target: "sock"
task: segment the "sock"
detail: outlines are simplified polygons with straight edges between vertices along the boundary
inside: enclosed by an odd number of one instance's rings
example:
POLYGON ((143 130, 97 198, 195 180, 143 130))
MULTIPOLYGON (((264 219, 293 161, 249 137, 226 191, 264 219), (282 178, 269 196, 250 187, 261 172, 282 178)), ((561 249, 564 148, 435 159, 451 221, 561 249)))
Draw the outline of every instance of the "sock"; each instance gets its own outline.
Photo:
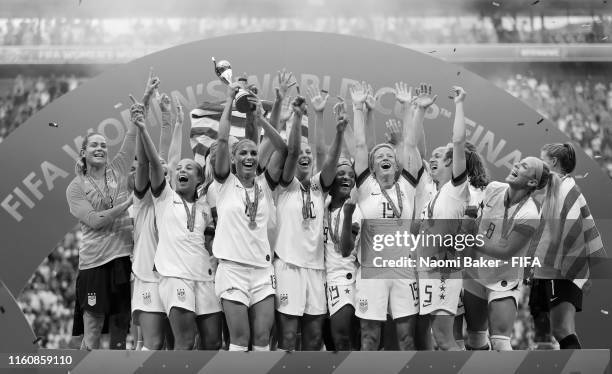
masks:
POLYGON ((466 348, 465 341, 462 339, 458 340, 456 340, 456 344, 458 345, 461 350, 466 350, 466 348))
POLYGON ((563 349, 581 349, 581 345, 578 338, 575 334, 570 334, 564 338, 559 341, 560 348, 563 349))
POLYGON ((488 350, 489 346, 487 336, 487 331, 467 331, 468 336, 467 347, 471 350, 488 350))
POLYGON ((498 351, 509 351, 513 350, 510 341, 510 337, 501 335, 491 335, 490 338, 492 349, 498 351))
POLYGON ((151 351, 151 350, 147 348, 147 347, 143 345, 141 349, 141 351, 151 351))
POLYGON ((229 347, 229 351, 244 351, 244 352, 248 351, 248 347, 241 346, 233 344, 230 343, 229 347))
POLYGON ((259 346, 253 345, 253 351, 270 351, 270 349, 269 345, 263 346, 259 346))

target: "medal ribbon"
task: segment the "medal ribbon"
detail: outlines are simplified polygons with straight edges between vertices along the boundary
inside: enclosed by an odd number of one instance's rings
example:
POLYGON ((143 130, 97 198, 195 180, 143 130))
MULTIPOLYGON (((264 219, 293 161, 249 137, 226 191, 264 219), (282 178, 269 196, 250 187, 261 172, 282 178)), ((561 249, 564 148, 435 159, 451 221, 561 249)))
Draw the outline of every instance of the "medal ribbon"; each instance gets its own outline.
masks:
POLYGON ((341 210, 343 209, 344 204, 338 209, 338 213, 336 216, 335 223, 332 223, 332 213, 331 204, 327 212, 327 218, 330 235, 331 238, 335 248, 337 251, 337 245, 339 241, 338 233, 341 210))
POLYGON ((401 219, 401 215, 403 211, 403 205, 400 192, 399 186, 397 182, 393 185, 395 186, 396 195, 399 206, 399 208, 397 207, 390 197, 386 190, 385 190, 379 182, 379 185, 381 192, 389 204, 390 204, 395 216, 399 220, 401 219))
POLYGON ((252 204, 247 190, 245 187, 245 195, 247 208, 249 215, 250 222, 255 222, 259 201, 259 187, 256 182, 255 184, 254 182, 254 201, 252 204))
POLYGON ((114 199, 111 195, 110 190, 108 186, 107 171, 107 169, 105 169, 104 178, 105 189, 106 193, 103 193, 99 186, 92 177, 88 174, 87 175, 89 182, 93 185, 95 189, 101 197, 104 203, 105 204, 111 208, 113 208, 113 204, 115 199, 118 192, 118 187, 115 192, 115 197, 114 199))
POLYGON ((510 232, 508 232, 513 225, 513 222, 516 215, 522 207, 523 205, 528 199, 530 195, 527 195, 519 202, 512 214, 509 220, 508 217, 508 208, 510 207, 505 206, 504 217, 502 225, 502 235, 501 237, 506 240, 509 233, 510 232))
POLYGON ((300 182, 301 191, 302 199, 302 215, 304 220, 308 220, 310 217, 309 211, 311 202, 310 184, 306 187, 300 182))
POLYGON ((196 207, 197 200, 195 200, 193 204, 190 213, 186 200, 181 197, 187 217, 187 229, 191 232, 195 231, 194 230, 195 223, 196 207))

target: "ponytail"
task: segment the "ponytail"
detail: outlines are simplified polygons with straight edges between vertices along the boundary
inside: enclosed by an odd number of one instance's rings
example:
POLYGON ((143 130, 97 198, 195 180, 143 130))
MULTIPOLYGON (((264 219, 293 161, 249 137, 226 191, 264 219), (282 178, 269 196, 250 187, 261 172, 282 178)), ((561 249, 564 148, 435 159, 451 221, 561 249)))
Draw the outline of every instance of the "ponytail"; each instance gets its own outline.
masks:
MULTIPOLYGON (((483 158, 477 151, 475 146, 469 142, 465 142, 465 149, 466 169, 470 185, 479 189, 484 189, 489 184, 490 180, 483 158)), ((449 159, 452 160, 453 156, 453 151, 452 147, 449 147, 445 155, 445 159, 449 159)))

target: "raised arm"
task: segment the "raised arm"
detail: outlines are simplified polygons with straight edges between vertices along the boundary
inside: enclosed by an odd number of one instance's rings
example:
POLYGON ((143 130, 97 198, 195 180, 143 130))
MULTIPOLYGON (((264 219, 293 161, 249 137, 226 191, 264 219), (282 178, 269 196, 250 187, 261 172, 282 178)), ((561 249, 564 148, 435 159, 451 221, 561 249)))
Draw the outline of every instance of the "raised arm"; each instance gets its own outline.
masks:
POLYGON ((465 172, 466 168, 465 146, 466 138, 466 131, 463 102, 466 96, 466 91, 462 88, 457 86, 453 86, 451 92, 454 99, 456 109, 455 112, 455 116, 453 126, 453 133, 452 137, 453 143, 453 177, 456 178, 465 172))
POLYGON ((316 170, 322 170, 325 157, 327 153, 327 146, 325 142, 325 132, 322 127, 323 121, 324 110, 326 106, 329 95, 326 91, 321 91, 317 85, 312 85, 314 86, 307 87, 307 91, 312 109, 314 109, 315 113, 312 125, 309 121, 309 133, 314 130, 316 141, 316 145, 315 160, 316 170))
POLYGON ((147 187, 149 183, 149 162, 145 152, 144 147, 142 143, 142 137, 139 129, 138 133, 138 137, 136 149, 137 165, 134 181, 134 186, 135 192, 144 192, 147 187))
POLYGON ((344 132, 349 121, 342 115, 336 116, 336 134, 328 155, 321 171, 321 183, 323 187, 329 187, 333 182, 336 174, 337 164, 341 151, 344 132))
POLYGON ((365 102, 366 116, 365 124, 366 122, 366 144, 368 145, 368 149, 372 149, 377 143, 376 138, 376 131, 374 123, 374 111, 377 99, 374 95, 373 89, 371 85, 364 82, 362 83, 366 89, 366 98, 365 102))
POLYGON ((366 142, 365 117, 364 107, 367 94, 365 89, 361 84, 357 83, 350 88, 350 92, 353 105, 353 121, 355 145, 355 171, 358 177, 368 168, 368 150, 366 142))
POLYGON ((165 177, 163 169, 157 151, 153 142, 145 125, 144 106, 136 101, 132 95, 130 95, 131 100, 135 103, 130 107, 131 121, 139 130, 140 138, 144 152, 149 161, 151 187, 155 190, 161 185, 165 177))
POLYGON ((160 157, 164 160, 168 161, 169 154, 169 150, 172 139, 171 109, 171 103, 170 99, 168 95, 164 93, 161 97, 159 101, 159 106, 161 111, 161 115, 162 121, 160 135, 159 144, 158 148, 160 157))
POLYGON ((282 138, 278 132, 264 117, 262 103, 256 98, 250 101, 255 105, 256 109, 253 113, 256 123, 264 129, 264 133, 266 138, 270 140, 271 145, 282 153, 286 151, 287 146, 282 138))
POLYGON ((168 152, 168 172, 171 181, 176 170, 176 166, 179 162, 181 158, 182 148, 183 124, 184 120, 184 110, 182 105, 178 99, 175 100, 176 112, 176 119, 168 152))
POLYGON ((231 116, 231 110, 234 99, 237 92, 240 87, 239 83, 235 82, 228 85, 227 98, 223 112, 220 119, 219 126, 216 155, 214 170, 216 180, 221 183, 229 176, 230 170, 230 152, 228 142, 231 124, 230 120, 231 116))
POLYGON ((292 104, 293 114, 293 120, 288 142, 288 151, 283 170, 281 181, 282 185, 288 185, 294 178, 301 147, 301 125, 302 117, 305 111, 306 104, 304 98, 298 96, 292 104))
POLYGON ((145 118, 148 113, 150 106, 150 100, 153 95, 155 91, 159 86, 161 82, 159 78, 153 75, 153 67, 151 67, 150 70, 142 100, 142 103, 145 109, 144 114, 145 112, 145 118))
POLYGON ((354 248, 355 246, 355 241, 360 229, 360 225, 357 222, 353 223, 353 214, 355 210, 356 204, 356 200, 353 192, 350 199, 346 201, 343 207, 344 217, 343 225, 340 238, 340 247, 341 253, 343 257, 348 257, 354 248))

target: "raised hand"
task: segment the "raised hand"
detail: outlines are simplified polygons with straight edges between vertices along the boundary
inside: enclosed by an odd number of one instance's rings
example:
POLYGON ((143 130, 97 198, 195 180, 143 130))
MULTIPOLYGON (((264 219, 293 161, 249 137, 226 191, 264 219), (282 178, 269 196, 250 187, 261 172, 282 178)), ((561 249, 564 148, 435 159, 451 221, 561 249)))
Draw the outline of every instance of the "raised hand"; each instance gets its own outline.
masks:
POLYGON ((160 110, 163 112, 170 112, 171 108, 171 101, 169 97, 166 93, 163 93, 160 98, 159 101, 160 110))
POLYGON ((402 126, 401 122, 397 120, 392 118, 392 119, 387 120, 386 125, 387 132, 385 134, 386 139, 388 143, 395 145, 400 144, 402 137, 402 126))
POLYGON ((294 114, 301 117, 302 116, 307 113, 307 107, 305 98, 302 97, 302 96, 298 96, 293 100, 292 105, 292 110, 294 114))
POLYGON ((289 96, 284 99, 283 100, 281 108, 281 111, 279 119, 280 122, 287 122, 291 117, 293 113, 292 107, 291 102, 292 104, 292 98, 293 97, 289 96))
POLYGON ((309 97, 311 105, 316 112, 323 112, 327 103, 328 97, 329 99, 329 94, 325 91, 320 90, 317 84, 307 87, 307 93, 309 97))
POLYGON ((295 80, 291 82, 293 75, 291 72, 287 73, 284 67, 282 71, 278 71, 277 77, 279 86, 275 88, 276 94, 277 99, 282 100, 286 97, 287 93, 291 87, 297 84, 297 81, 295 80))
POLYGON ((159 78, 159 77, 153 75, 153 69, 151 66, 150 71, 150 72, 144 94, 145 97, 150 97, 153 93, 159 86, 161 82, 159 78))
POLYGON ((406 83, 402 82, 398 82, 400 83, 395 83, 395 90, 396 100, 401 103, 403 104, 408 103, 412 103, 415 98, 416 98, 412 93, 412 87, 409 87, 406 83))
POLYGON ((357 83, 353 84, 350 88, 350 91, 351 99, 354 105, 357 104, 362 104, 366 101, 367 95, 367 86, 365 82, 361 82, 363 83, 357 83))
POLYGON ((336 119, 340 117, 346 117, 347 112, 346 109, 346 104, 343 97, 337 96, 337 97, 339 101, 333 106, 333 110, 334 116, 336 119))
POLYGON ((256 118, 263 118, 264 110, 263 111, 263 106, 260 100, 255 96, 251 96, 247 99, 251 105, 255 108, 252 112, 253 116, 256 118))
POLYGON ((343 116, 340 116, 336 118, 337 123, 336 124, 336 131, 339 132, 344 132, 349 122, 347 118, 343 116))
POLYGON ((131 105, 130 110, 130 121, 140 129, 144 128, 145 124, 144 117, 145 109, 144 105, 136 100, 133 95, 130 94, 129 97, 133 104, 131 105))
POLYGON ((177 115, 176 120, 177 124, 183 124, 184 120, 184 110, 182 105, 179 100, 175 98, 175 104, 177 112, 177 115))
POLYGON ((414 102, 418 108, 427 110, 426 109, 434 103, 437 98, 437 94, 432 96, 432 86, 425 83, 421 83, 416 91, 416 98, 414 102))
POLYGON ((237 93, 243 85, 241 82, 237 81, 235 82, 233 82, 228 85, 227 94, 229 98, 234 99, 237 93))
POLYGON ((373 87, 369 84, 367 86, 367 91, 366 89, 367 94, 365 102, 366 106, 369 111, 371 111, 374 109, 378 99, 379 98, 374 95, 373 87))
POLYGON ((453 99, 456 104, 459 103, 463 103, 467 94, 465 90, 462 87, 458 86, 453 86, 451 89, 450 93, 450 97, 453 98, 453 99))

